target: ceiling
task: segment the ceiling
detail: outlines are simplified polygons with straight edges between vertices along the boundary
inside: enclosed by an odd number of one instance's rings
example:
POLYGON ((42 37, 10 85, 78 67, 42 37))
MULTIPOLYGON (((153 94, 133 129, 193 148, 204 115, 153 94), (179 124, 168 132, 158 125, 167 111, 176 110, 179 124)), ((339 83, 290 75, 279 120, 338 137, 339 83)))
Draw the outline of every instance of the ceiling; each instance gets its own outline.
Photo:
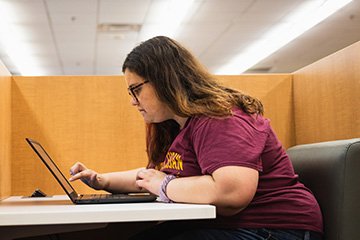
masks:
MULTIPOLYGON (((40 75, 121 75, 121 67, 127 53, 140 42, 153 36, 145 31, 152 28, 154 20, 150 12, 168 0, 0 0, 13 6, 16 10, 17 18, 15 22, 17 27, 27 32, 24 41, 31 45, 31 51, 38 64, 45 71, 40 75)), ((181 30, 175 38, 194 53, 210 71, 214 72, 257 39, 266 33, 273 26, 279 23, 303 2, 313 0, 195 0, 188 17, 180 26, 181 30)), ((355 0, 345 7, 251 68, 246 72, 251 73, 287 73, 292 72, 360 40, 360 0, 355 0)), ((0 45, 0 58, 13 75, 20 75, 18 70, 0 45)))

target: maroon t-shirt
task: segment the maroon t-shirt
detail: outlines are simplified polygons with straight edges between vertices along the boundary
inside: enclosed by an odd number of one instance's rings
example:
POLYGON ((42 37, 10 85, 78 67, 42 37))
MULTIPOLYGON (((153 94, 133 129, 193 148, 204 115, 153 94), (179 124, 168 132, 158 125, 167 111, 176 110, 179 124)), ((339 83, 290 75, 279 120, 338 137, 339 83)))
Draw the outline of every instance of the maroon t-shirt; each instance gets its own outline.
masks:
POLYGON ((225 118, 193 117, 189 119, 172 144, 161 167, 161 171, 181 177, 204 175, 210 175, 219 168, 226 166, 241 166, 255 169, 260 172, 257 191, 249 206, 236 215, 229 217, 218 216, 216 220, 206 221, 207 227, 232 228, 263 228, 286 229, 301 229, 322 232, 322 218, 319 206, 312 193, 303 184, 299 182, 288 156, 270 126, 269 121, 261 116, 251 116, 238 109, 233 109, 233 116, 225 118))

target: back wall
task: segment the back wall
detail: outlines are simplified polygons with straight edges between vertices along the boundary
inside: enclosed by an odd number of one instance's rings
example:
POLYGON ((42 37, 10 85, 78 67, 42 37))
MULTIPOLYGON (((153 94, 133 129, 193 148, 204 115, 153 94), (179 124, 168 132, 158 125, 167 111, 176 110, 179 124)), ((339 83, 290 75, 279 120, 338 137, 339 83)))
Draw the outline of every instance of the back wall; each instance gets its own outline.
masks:
POLYGON ((355 138, 360 137, 360 41, 350 46, 312 64, 298 71, 293 74, 294 84, 294 103, 296 144, 310 143, 333 140, 355 138))

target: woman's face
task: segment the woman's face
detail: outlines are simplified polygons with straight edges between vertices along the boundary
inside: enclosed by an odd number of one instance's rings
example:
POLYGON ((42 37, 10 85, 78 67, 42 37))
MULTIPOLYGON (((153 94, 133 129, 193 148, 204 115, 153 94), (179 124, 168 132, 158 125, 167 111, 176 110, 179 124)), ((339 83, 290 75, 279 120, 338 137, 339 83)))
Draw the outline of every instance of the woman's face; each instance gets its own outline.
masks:
POLYGON ((126 81, 128 85, 128 90, 130 94, 131 98, 131 104, 136 107, 143 117, 146 123, 157 123, 165 121, 165 120, 174 119, 174 114, 167 105, 159 100, 157 96, 154 88, 150 82, 146 82, 144 78, 141 77, 135 73, 127 69, 126 69, 124 73, 126 81))

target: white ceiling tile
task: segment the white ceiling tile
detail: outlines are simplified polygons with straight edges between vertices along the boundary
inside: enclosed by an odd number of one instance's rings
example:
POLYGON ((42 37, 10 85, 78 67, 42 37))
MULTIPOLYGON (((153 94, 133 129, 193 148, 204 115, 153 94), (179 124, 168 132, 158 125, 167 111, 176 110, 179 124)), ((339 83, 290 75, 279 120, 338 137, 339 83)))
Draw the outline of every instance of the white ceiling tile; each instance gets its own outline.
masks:
POLYGON ((47 67, 43 69, 42 69, 44 73, 43 75, 46 76, 51 76, 64 75, 64 73, 60 67, 47 67))
POLYGON ((122 75, 122 68, 121 70, 122 65, 113 65, 101 64, 97 64, 95 68, 95 71, 97 75, 122 75))
POLYGON ((96 71, 96 75, 101 75, 105 76, 108 75, 115 76, 113 75, 117 76, 122 75, 122 73, 118 71, 111 69, 99 69, 97 70, 96 71))
POLYGON ((121 67, 124 61, 127 54, 126 53, 120 54, 102 54, 104 53, 97 55, 96 59, 96 63, 97 65, 106 66, 119 66, 121 67))
POLYGON ((218 1, 208 0, 203 2, 198 8, 195 14, 190 18, 189 22, 194 23, 222 23, 227 24, 235 19, 244 12, 253 1, 253 0, 240 1, 234 0, 228 0, 218 1))
POLYGON ((96 13, 89 14, 79 13, 55 13, 51 15, 51 23, 54 25, 59 25, 63 24, 68 25, 91 25, 96 26, 97 22, 96 13))
POLYGON ((123 66, 123 61, 122 59, 114 60, 102 58, 97 58, 96 65, 99 68, 110 68, 115 69, 119 72, 121 72, 122 64, 123 66))
POLYGON ((30 11, 27 11, 23 13, 18 13, 17 12, 16 17, 9 21, 6 22, 9 24, 13 24, 11 23, 18 24, 22 24, 26 25, 33 24, 48 24, 48 16, 45 11, 34 12, 30 11))
POLYGON ((121 0, 101 0, 99 8, 99 23, 120 23, 139 24, 143 23, 145 17, 148 10, 149 5, 151 1, 149 0, 135 0, 131 1, 121 0))
POLYGON ((93 61, 86 59, 81 60, 83 61, 72 61, 70 60, 65 63, 63 63, 64 69, 71 68, 79 68, 77 69, 83 68, 87 68, 85 67, 92 68, 94 64, 94 62, 93 61))
POLYGON ((215 40, 227 29, 227 25, 218 23, 219 24, 202 24, 196 23, 198 24, 187 24, 182 27, 182 31, 178 34, 176 39, 191 49, 193 53, 197 55, 201 55, 208 47, 212 45, 215 40))
POLYGON ((11 36, 19 41, 31 41, 35 42, 40 41, 52 41, 53 39, 49 25, 46 23, 29 23, 27 24, 13 24, 10 26, 11 32, 11 36))
POLYGON ((216 0, 203 0, 199 11, 203 11, 209 14, 218 13, 223 13, 236 12, 240 13, 244 11, 257 1, 255 0, 220 0, 222 1, 216 0))
POLYGON ((162 0, 155 0, 154 2, 153 0, 149 6, 145 21, 146 24, 161 24, 163 19, 162 18, 163 14, 158 14, 160 13, 169 12, 168 6, 170 1, 162 0))
POLYGON ((156 24, 144 24, 142 27, 140 32, 139 33, 138 40, 140 41, 144 41, 153 37, 160 35, 164 35, 163 31, 162 33, 163 27, 156 24))
POLYGON ((128 33, 124 33, 118 32, 120 33, 98 33, 97 36, 97 40, 99 45, 102 44, 111 45, 109 46, 121 44, 123 45, 125 44, 134 46, 138 36, 138 33, 134 32, 128 33))
POLYGON ((92 67, 66 67, 68 68, 64 68, 63 73, 64 71, 64 75, 85 75, 83 76, 90 75, 95 75, 95 72, 92 67))
MULTIPOLYGON (((125 49, 119 49, 114 51, 110 51, 112 50, 108 48, 98 48, 97 54, 96 55, 96 59, 100 61, 100 60, 104 59, 107 61, 112 61, 118 59, 124 59, 127 55, 132 49, 133 48, 125 49)), ((122 63, 121 61, 120 63, 122 63)))
POLYGON ((246 14, 261 14, 267 17, 272 16, 275 20, 282 17, 300 5, 305 3, 308 2, 314 1, 312 0, 290 0, 292 1, 286 0, 270 0, 272 1, 265 0, 261 0, 259 1, 253 1, 253 4, 246 10, 246 14))
POLYGON ((94 51, 93 52, 92 48, 88 48, 83 46, 75 45, 73 45, 71 46, 66 46, 66 51, 60 51, 62 50, 61 48, 59 49, 60 53, 59 56, 62 61, 63 62, 65 63, 68 62, 82 61, 87 60, 93 60, 95 56, 94 51))
POLYGON ((87 58, 85 54, 83 54, 80 56, 66 54, 62 54, 60 57, 60 59, 64 66, 74 66, 78 65, 78 63, 88 62, 92 62, 94 61, 94 57, 93 54, 89 54, 89 55, 87 58))
POLYGON ((57 32, 64 35, 81 35, 85 33, 86 34, 96 34, 96 25, 94 24, 84 24, 80 25, 76 24, 58 24, 53 26, 54 32, 57 32))
POLYGON ((253 28, 241 25, 234 24, 220 35, 207 51, 207 52, 224 53, 235 53, 248 46, 263 34, 260 28, 253 28))
POLYGON ((31 56, 34 61, 32 64, 36 65, 34 66, 49 67, 60 67, 60 63, 58 58, 57 55, 43 54, 36 54, 38 55, 33 55, 31 56))
POLYGON ((95 0, 45 0, 48 9, 50 14, 61 13, 75 14, 84 13, 96 13, 98 7, 97 2, 99 1, 95 0))
POLYGON ((73 25, 69 24, 71 25, 58 25, 54 26, 54 36, 55 34, 57 44, 60 45, 66 43, 72 43, 80 45, 83 44, 93 44, 95 43, 96 35, 96 30, 95 26, 91 25, 73 25))
POLYGON ((100 11, 107 12, 139 12, 146 13, 151 2, 150 0, 130 0, 132 1, 126 0, 100 0, 100 11))
POLYGON ((96 61, 98 65, 103 63, 107 65, 111 65, 121 66, 127 54, 132 50, 135 45, 135 41, 137 34, 131 35, 118 36, 109 34, 102 34, 97 37, 97 42, 96 61))
POLYGON ((224 65, 230 60, 234 57, 234 53, 209 53, 202 55, 200 58, 201 62, 209 69, 209 71, 213 73, 214 72, 223 65, 224 65))
POLYGON ((45 42, 30 42, 24 44, 24 47, 30 51, 27 51, 31 54, 38 55, 49 55, 49 56, 57 54, 57 52, 54 44, 53 43, 45 42))
POLYGON ((2 22, 4 17, 8 22, 10 18, 12 20, 9 22, 22 23, 29 23, 38 22, 46 18, 46 9, 44 4, 42 0, 31 0, 33 1, 25 0, 0 0, 0 12, 2 16, 2 22))
POLYGON ((145 14, 141 13, 137 13, 125 12, 123 13, 101 13, 99 19, 99 24, 104 23, 112 23, 131 24, 142 24, 144 20, 145 16, 145 14))

